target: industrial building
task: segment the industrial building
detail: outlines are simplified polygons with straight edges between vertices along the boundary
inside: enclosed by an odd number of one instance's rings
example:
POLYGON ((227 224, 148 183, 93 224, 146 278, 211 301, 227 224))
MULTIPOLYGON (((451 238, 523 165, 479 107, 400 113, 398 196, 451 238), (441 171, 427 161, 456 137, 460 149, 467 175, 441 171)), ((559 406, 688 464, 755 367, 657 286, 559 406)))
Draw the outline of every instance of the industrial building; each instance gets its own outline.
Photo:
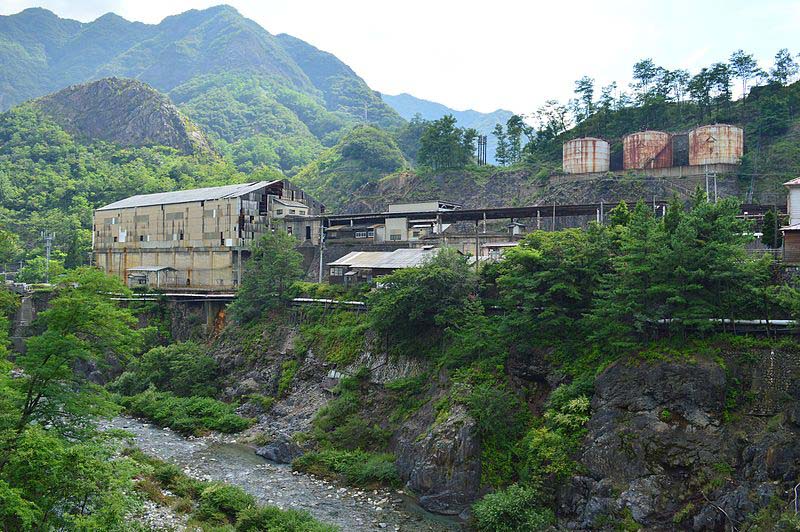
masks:
MULTIPOLYGON (((744 149, 744 133, 741 127, 725 124, 703 125, 685 133, 670 133, 650 130, 633 133, 623 137, 621 160, 608 141, 595 137, 576 138, 563 144, 562 168, 566 174, 587 174, 621 170, 636 170, 679 169, 678 176, 691 175, 698 172, 717 171, 727 171, 740 164, 744 149)), ((666 176, 671 172, 660 172, 666 176)))
POLYGON ((235 289, 240 283, 242 264, 248 257, 250 245, 269 230, 282 230, 295 236, 303 246, 319 244, 324 206, 287 181, 278 180, 270 182, 264 181, 207 188, 133 196, 99 208, 94 212, 93 229, 93 261, 99 268, 124 280, 131 286, 218 291, 235 289))
POLYGON ((390 252, 384 251, 360 251, 352 252, 332 262, 328 263, 329 279, 331 283, 340 284, 351 286, 355 284, 368 283, 375 278, 389 274, 399 269, 419 267, 438 253, 440 249, 430 246, 419 248, 398 249, 390 252))
POLYGON ((796 178, 783 184, 788 188, 787 207, 788 219, 788 225, 781 228, 783 235, 783 261, 790 263, 800 263, 800 178, 796 178))

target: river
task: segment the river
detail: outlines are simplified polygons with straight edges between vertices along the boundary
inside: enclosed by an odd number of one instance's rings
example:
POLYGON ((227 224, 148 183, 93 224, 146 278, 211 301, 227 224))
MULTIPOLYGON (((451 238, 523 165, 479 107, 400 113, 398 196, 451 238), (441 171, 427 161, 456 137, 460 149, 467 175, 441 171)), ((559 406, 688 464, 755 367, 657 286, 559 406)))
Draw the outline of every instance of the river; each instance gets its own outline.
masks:
POLYGON ((135 445, 146 453, 180 466, 188 475, 202 480, 223 481, 240 487, 256 497, 260 503, 273 505, 286 509, 290 508, 306 510, 321 521, 339 526, 344 532, 377 530, 414 531, 447 531, 462 530, 462 525, 455 520, 426 512, 402 491, 386 490, 361 490, 342 486, 308 475, 292 471, 290 466, 273 463, 256 455, 251 447, 234 442, 236 437, 217 435, 199 438, 186 438, 169 429, 164 429, 142 421, 126 417, 118 417, 108 424, 109 428, 123 429, 133 434, 135 445))

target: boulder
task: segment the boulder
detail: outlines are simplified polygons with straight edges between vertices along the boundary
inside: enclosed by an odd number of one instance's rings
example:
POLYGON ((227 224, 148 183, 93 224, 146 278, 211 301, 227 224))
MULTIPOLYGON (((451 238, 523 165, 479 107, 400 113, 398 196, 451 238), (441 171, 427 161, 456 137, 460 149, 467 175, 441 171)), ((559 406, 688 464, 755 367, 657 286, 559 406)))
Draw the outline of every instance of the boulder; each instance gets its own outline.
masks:
POLYGON ((481 450, 475 422, 462 405, 454 405, 445 421, 431 422, 433 417, 429 408, 417 413, 399 432, 393 444, 400 476, 406 481, 406 486, 419 497, 419 504, 428 511, 450 515, 459 515, 479 497, 481 471, 480 464, 481 450))
POLYGON ((290 463, 296 458, 303 454, 303 450, 293 441, 287 435, 279 434, 271 442, 264 446, 256 449, 256 454, 276 463, 286 464, 290 463))

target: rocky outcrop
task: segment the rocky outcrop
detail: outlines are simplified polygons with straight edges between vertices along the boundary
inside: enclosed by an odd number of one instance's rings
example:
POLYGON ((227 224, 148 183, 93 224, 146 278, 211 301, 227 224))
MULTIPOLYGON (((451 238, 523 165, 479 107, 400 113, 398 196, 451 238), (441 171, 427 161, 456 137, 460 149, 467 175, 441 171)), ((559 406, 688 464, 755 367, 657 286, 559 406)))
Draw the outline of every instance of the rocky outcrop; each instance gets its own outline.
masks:
MULTIPOLYGON (((575 477, 561 491, 558 498, 558 510, 565 528, 579 530, 595 529, 626 515, 650 530, 670 529, 719 530, 742 523, 749 515, 768 504, 773 497, 785 498, 800 474, 800 432, 791 401, 787 413, 779 416, 783 423, 743 414, 740 421, 724 421, 731 387, 742 384, 729 378, 733 370, 726 371, 717 361, 699 359, 694 361, 616 362, 597 378, 592 406, 593 412, 580 461, 587 474, 575 477)), ((800 385, 791 389, 796 399, 800 399, 800 385)))
POLYGON ((34 100, 33 105, 40 109, 68 132, 81 139, 106 141, 122 146, 146 146, 161 145, 171 147, 185 154, 212 153, 210 145, 204 134, 175 107, 166 96, 141 81, 130 79, 121 79, 112 77, 84 84, 70 86, 56 93, 34 100))
POLYGON ((274 440, 266 445, 256 449, 256 454, 274 462, 284 464, 289 464, 296 458, 302 455, 303 451, 300 446, 285 435, 282 434, 277 436, 274 440))
POLYGON ((475 423, 463 405, 454 405, 445 420, 436 420, 430 404, 410 419, 395 436, 392 446, 397 459, 396 464, 401 477, 407 480, 406 486, 418 496, 420 505, 431 512, 454 515, 464 512, 479 496, 481 471, 480 463, 481 449, 475 423))

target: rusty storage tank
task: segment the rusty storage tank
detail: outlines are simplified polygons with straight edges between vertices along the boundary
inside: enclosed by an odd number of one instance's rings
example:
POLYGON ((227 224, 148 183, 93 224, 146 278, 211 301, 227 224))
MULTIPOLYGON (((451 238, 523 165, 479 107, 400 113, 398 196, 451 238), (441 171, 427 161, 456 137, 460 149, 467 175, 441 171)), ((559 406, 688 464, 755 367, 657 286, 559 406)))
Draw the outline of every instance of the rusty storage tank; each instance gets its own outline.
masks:
POLYGON ((610 151, 610 147, 609 143, 599 138, 586 137, 571 140, 563 144, 563 159, 562 163, 564 172, 572 174, 580 173, 605 172, 609 170, 610 151))
POLYGON ((672 151, 671 134, 659 131, 643 131, 627 135, 623 139, 623 169, 642 169, 665 168, 672 166, 672 151))
POLYGON ((742 128, 725 124, 717 124, 698 127, 689 133, 689 165, 721 164, 739 164, 743 154, 743 140, 744 134, 742 128))

